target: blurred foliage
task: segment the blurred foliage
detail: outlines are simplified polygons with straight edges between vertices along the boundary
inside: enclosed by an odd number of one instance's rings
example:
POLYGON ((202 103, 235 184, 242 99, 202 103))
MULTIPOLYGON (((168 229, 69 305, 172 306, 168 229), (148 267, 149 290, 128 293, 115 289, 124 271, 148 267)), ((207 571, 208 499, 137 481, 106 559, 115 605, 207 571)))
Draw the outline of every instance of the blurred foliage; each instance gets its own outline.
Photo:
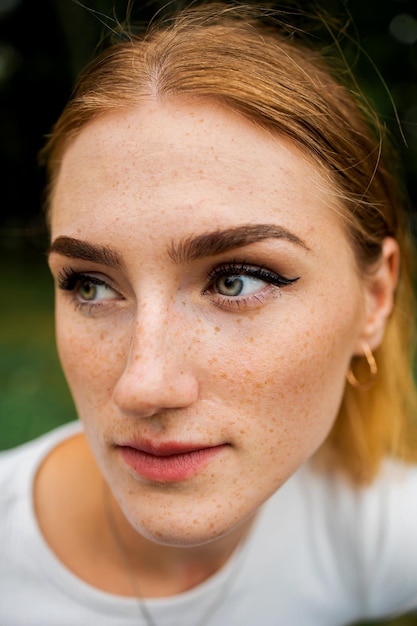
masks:
POLYGON ((18 263, 10 263, 10 258, 5 257, 1 258, 2 272, 2 301, 6 303, 2 310, 0 329, 0 434, 0 448, 7 448, 33 437, 75 417, 75 413, 67 386, 63 377, 55 348, 53 316, 53 294, 52 281, 45 264, 39 265, 33 262, 32 255, 22 254, 18 263))
MULTIPOLYGON (((47 240, 41 209, 43 173, 37 166, 37 154, 47 134, 70 94, 75 79, 82 67, 90 60, 103 33, 126 16, 127 0, 0 0, 0 137, 1 204, 0 221, 0 280, 2 299, 0 328, 0 448, 8 448, 75 417, 72 401, 61 371, 55 347, 53 325, 53 288, 44 257, 47 240)), ((299 5, 307 9, 317 6, 342 21, 351 16, 350 36, 362 45, 363 53, 357 56, 358 49, 351 43, 344 50, 359 80, 362 89, 371 100, 395 138, 404 168, 404 176, 415 213, 417 205, 417 5, 416 0, 320 0, 312 3, 307 0, 299 5)), ((188 0, 134 2, 133 18, 146 23, 156 11, 186 5, 188 0)), ((393 626, 417 626, 417 617, 408 616, 384 623, 393 626)), ((287 1, 273 3, 277 7, 290 5, 287 1)))

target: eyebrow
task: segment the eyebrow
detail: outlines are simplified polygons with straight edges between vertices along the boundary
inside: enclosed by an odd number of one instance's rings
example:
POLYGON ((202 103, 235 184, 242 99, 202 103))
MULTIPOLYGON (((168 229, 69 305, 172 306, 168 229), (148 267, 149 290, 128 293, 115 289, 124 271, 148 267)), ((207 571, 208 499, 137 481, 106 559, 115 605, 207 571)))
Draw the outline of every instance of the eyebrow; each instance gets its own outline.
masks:
POLYGON ((120 268, 122 264, 120 255, 110 247, 106 246, 96 246, 85 241, 65 236, 60 236, 52 242, 48 250, 48 255, 55 253, 71 258, 75 258, 87 261, 90 261, 114 268, 120 268))
POLYGON ((249 224, 223 230, 218 230, 203 234, 196 237, 190 236, 178 244, 172 242, 169 251, 169 255, 175 263, 180 263, 194 260, 210 256, 214 256, 232 249, 242 247, 267 239, 283 239, 299 246, 309 251, 309 249, 305 242, 297 236, 286 229, 275 225, 267 224, 249 224))
MULTIPOLYGON (((249 224, 223 230, 218 230, 196 236, 191 236, 179 243, 171 242, 168 253, 173 262, 178 264, 216 255, 236 248, 243 247, 267 239, 283 239, 308 250, 310 250, 302 239, 284 228, 268 224, 249 224)), ((122 260, 117 251, 108 246, 97 246, 88 242, 67 236, 60 236, 53 241, 48 250, 48 254, 56 253, 71 258, 75 258, 100 264, 111 267, 118 268, 122 267, 122 260)))

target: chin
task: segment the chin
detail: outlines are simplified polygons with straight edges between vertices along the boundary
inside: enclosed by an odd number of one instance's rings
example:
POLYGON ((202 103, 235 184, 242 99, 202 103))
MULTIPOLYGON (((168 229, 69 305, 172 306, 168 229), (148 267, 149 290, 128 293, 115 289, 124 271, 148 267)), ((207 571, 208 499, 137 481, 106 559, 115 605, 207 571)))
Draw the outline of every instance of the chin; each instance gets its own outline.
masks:
POLYGON ((182 523, 167 522, 166 524, 152 524, 148 525, 133 523, 133 527, 144 537, 148 540, 161 545, 183 548, 190 548, 204 545, 220 539, 228 535, 235 529, 236 525, 224 523, 221 525, 214 521, 207 519, 200 521, 196 519, 182 523))
POLYGON ((143 509, 139 515, 137 510, 134 514, 125 513, 126 517, 137 532, 149 541, 166 546, 182 548, 190 548, 212 543, 235 534, 239 538, 254 518, 253 514, 238 518, 235 511, 230 511, 228 516, 226 510, 221 514, 217 511, 209 510, 201 506, 196 505, 194 509, 189 510, 173 509, 163 512, 149 511, 149 515, 145 518, 143 509))

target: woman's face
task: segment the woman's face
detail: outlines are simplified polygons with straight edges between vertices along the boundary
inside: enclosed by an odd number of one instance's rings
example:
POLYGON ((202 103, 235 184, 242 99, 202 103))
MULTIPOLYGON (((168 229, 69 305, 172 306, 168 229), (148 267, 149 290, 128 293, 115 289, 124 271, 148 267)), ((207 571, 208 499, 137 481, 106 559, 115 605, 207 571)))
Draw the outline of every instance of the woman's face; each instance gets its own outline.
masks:
POLYGON ((325 439, 338 411, 351 355, 357 350, 365 318, 364 289, 356 272, 353 255, 334 205, 331 189, 319 170, 289 142, 262 132, 231 112, 212 104, 173 101, 106 116, 89 125, 66 151, 53 198, 51 268, 58 284, 56 305, 58 346, 63 367, 94 455, 129 521, 147 537, 172 545, 194 545, 222 535, 247 518, 309 458, 325 439))

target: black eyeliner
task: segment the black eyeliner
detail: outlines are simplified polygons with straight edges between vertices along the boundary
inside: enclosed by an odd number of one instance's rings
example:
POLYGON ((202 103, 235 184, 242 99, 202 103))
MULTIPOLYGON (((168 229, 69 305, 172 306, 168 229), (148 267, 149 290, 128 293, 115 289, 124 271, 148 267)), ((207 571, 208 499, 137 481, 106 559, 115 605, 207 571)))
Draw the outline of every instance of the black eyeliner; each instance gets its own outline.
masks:
POLYGON ((231 275, 235 274, 240 275, 241 274, 262 280, 278 287, 286 286, 290 285, 299 280, 300 276, 293 278, 287 278, 261 266, 258 267, 250 264, 233 262, 228 264, 224 264, 215 268, 209 273, 208 278, 211 281, 220 276, 231 275))

